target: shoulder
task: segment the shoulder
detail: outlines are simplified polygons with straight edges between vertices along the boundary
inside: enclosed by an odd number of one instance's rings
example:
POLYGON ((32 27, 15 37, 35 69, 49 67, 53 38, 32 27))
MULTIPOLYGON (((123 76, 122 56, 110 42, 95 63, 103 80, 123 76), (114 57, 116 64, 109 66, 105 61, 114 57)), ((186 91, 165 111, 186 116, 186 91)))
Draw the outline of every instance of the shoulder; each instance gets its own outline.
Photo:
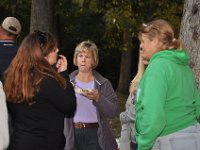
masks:
POLYGON ((156 58, 155 58, 151 61, 150 61, 149 65, 157 66, 161 66, 166 65, 169 61, 169 60, 163 57, 158 57, 156 58))
POLYGON ((149 83, 153 85, 154 84, 153 82, 159 83, 157 82, 168 78, 170 68, 169 65, 168 60, 167 60, 163 58, 157 58, 155 59, 151 62, 149 64, 144 73, 144 75, 141 81, 141 83, 148 81, 149 83))
MULTIPOLYGON (((1 107, 0 112, 1 112, 1 116, 2 114, 5 115, 6 111, 7 111, 7 107, 6 107, 6 97, 5 97, 5 93, 4 93, 3 87, 1 81, 0 81, 0 107, 1 107), (3 113, 4 113, 4 114, 3 113)), ((3 116, 3 118, 7 116, 3 116)), ((1 118, 2 119, 2 118, 1 118)))
POLYGON ((7 47, 18 47, 18 44, 14 41, 12 41, 0 40, 0 46, 7 47))
POLYGON ((170 66, 171 63, 169 63, 170 61, 165 58, 155 58, 154 60, 150 62, 146 70, 148 71, 146 72, 151 71, 160 72, 161 71, 162 72, 167 70, 168 66, 170 66))
POLYGON ((3 88, 2 82, 0 80, 0 96, 1 98, 5 98, 5 94, 3 88))
POLYGON ((93 74, 97 83, 101 85, 105 83, 110 83, 110 81, 98 72, 94 70, 93 69, 93 74))
POLYGON ((56 83, 58 81, 52 77, 44 77, 43 80, 42 78, 40 83, 56 83))
POLYGON ((3 48, 3 54, 1 50, 0 52, 5 56, 3 57, 6 57, 6 53, 10 58, 10 54, 11 56, 16 54, 18 49, 18 45, 14 42, 12 42, 0 41, 0 46, 2 50, 3 48))
POLYGON ((58 91, 59 90, 61 90, 62 89, 59 83, 56 79, 50 77, 46 77, 44 78, 40 81, 37 93, 43 95, 48 96, 46 95, 51 95, 58 91))
POLYGON ((92 72, 94 73, 95 79, 96 84, 99 86, 102 91, 106 92, 111 94, 111 91, 114 91, 113 87, 110 81, 108 81, 110 80, 104 77, 99 73, 96 71, 92 72))
POLYGON ((43 78, 40 82, 40 86, 39 84, 40 88, 48 89, 48 90, 52 89, 56 89, 59 85, 60 86, 58 81, 55 79, 51 77, 47 77, 43 78))
POLYGON ((72 72, 69 74, 70 81, 75 79, 75 77, 78 73, 78 70, 76 70, 72 72))

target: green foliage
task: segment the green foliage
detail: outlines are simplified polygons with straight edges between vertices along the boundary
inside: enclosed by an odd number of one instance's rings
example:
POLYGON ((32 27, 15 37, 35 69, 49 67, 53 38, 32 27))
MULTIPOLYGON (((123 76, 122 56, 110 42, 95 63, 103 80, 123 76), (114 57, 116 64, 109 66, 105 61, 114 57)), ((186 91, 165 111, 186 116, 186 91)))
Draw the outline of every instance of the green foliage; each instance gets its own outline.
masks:
MULTIPOLYGON (((118 76, 116 76, 116 72, 119 72, 120 60, 120 50, 127 50, 126 44, 127 45, 131 43, 123 44, 123 34, 124 30, 128 28, 131 33, 133 38, 137 36, 138 30, 143 22, 146 22, 156 18, 160 18, 165 19, 170 21, 175 28, 176 35, 178 35, 181 18, 182 14, 182 10, 183 2, 176 0, 158 0, 160 1, 150 0, 146 1, 140 0, 73 0, 70 4, 70 0, 63 0, 61 6, 55 10, 59 10, 60 20, 63 20, 64 30, 63 30, 65 34, 62 42, 68 45, 74 49, 76 44, 83 40, 89 39, 93 41, 97 44, 100 49, 100 64, 98 68, 101 72, 112 80, 116 83, 118 76)), ((73 55, 73 52, 70 52, 69 55, 73 55)))
POLYGON ((121 45, 122 45, 121 40, 122 42, 121 36, 125 28, 129 28, 131 33, 133 37, 137 36, 138 30, 143 22, 146 22, 154 19, 159 18, 165 19, 172 23, 173 26, 175 27, 176 35, 178 35, 182 14, 183 1, 177 0, 158 0, 160 1, 150 0, 146 1, 140 0, 113 0, 106 3, 106 8, 107 10, 104 16, 106 24, 106 30, 104 36, 105 39, 109 39, 110 44, 108 44, 112 49, 115 45, 122 50, 124 49, 121 45), (120 45, 113 44, 112 45, 113 41, 118 41, 119 39, 120 37, 120 42, 113 42, 115 43, 119 43, 120 45))
POLYGON ((29 33, 30 23, 30 15, 31 5, 31 1, 23 0, 1 0, 0 6, 1 12, 4 14, 1 16, 1 20, 8 16, 13 16, 17 18, 18 18, 21 23, 22 27, 22 31, 18 40, 21 41, 25 35, 29 33))
MULTIPOLYGON (((58 30, 59 47, 62 53, 63 53, 67 56, 69 63, 69 70, 71 71, 75 69, 72 62, 74 49, 78 43, 84 40, 91 40, 95 42, 99 48, 100 62, 98 69, 101 73, 110 79, 116 88, 116 86, 118 81, 121 51, 127 49, 126 44, 123 43, 123 31, 128 28, 133 38, 137 37, 138 30, 143 22, 146 22, 153 19, 158 18, 169 20, 175 28, 176 34, 178 36, 182 13, 183 1, 181 0, 108 0, 60 0, 56 2, 56 11, 58 30)), ((1 0, 0 7, 2 11, 0 15, 2 19, 7 16, 16 16, 22 22, 22 32, 20 40, 29 32, 30 22, 31 4, 31 0, 1 0)), ((133 46, 137 44, 134 43, 133 46)))
POLYGON ((67 56, 69 64, 69 70, 71 71, 75 69, 72 62, 73 57, 73 53, 76 45, 80 42, 84 40, 91 40, 96 43, 99 49, 99 53, 100 61, 99 65, 97 69, 100 72, 111 80, 115 87, 117 86, 118 75, 115 72, 119 72, 120 56, 120 52, 116 45, 119 46, 119 41, 121 38, 116 29, 109 31, 112 36, 113 32, 119 35, 118 40, 114 39, 111 36, 110 39, 106 39, 104 35, 105 35, 106 30, 104 16, 107 11, 105 5, 107 1, 97 0, 86 0, 82 1, 76 0, 71 1, 69 0, 60 0, 57 4, 56 13, 59 19, 59 36, 59 40, 61 47, 61 51, 67 56), (107 41, 112 40, 112 43, 107 41), (110 63, 114 61, 116 63, 110 63))

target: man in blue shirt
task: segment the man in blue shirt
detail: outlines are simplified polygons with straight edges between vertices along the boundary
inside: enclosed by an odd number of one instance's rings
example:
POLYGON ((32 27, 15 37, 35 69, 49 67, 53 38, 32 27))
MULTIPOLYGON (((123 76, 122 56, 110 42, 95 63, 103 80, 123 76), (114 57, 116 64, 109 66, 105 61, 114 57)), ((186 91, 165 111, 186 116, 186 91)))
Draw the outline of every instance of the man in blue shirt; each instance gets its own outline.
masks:
POLYGON ((8 17, 4 19, 0 27, 0 80, 2 80, 4 71, 5 71, 10 64, 10 63, 16 54, 18 49, 18 45, 16 44, 16 40, 19 35, 19 34, 21 30, 21 25, 19 21, 14 17, 8 17))

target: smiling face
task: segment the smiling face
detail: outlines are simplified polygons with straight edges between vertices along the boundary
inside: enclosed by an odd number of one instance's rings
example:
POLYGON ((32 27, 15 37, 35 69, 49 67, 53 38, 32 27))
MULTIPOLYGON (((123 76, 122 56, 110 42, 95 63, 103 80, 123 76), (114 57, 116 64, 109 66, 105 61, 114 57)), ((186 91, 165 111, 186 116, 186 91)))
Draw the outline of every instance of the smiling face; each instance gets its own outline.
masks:
POLYGON ((156 38, 154 38, 150 39, 147 35, 143 34, 141 34, 140 41, 141 56, 143 60, 143 61, 144 64, 148 64, 148 62, 154 54, 158 52, 159 50, 160 52, 161 42, 156 38))
POLYGON ((84 73, 88 72, 91 72, 93 69, 94 60, 92 55, 91 51, 84 51, 86 52, 82 52, 78 54, 77 55, 77 65, 79 69, 80 72, 86 72, 84 73))

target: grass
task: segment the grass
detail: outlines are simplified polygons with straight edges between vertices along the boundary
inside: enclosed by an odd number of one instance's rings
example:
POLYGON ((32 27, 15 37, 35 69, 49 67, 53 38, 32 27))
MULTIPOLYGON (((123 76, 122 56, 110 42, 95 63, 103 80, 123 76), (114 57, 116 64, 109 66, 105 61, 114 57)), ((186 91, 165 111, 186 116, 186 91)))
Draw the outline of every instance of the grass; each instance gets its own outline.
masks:
MULTIPOLYGON (((121 130, 121 125, 120 121, 119 116, 113 119, 109 119, 109 124, 112 131, 115 137, 115 138, 119 138, 121 130)), ((124 94, 117 93, 118 99, 119 112, 121 112, 125 110, 125 105, 128 95, 124 95, 124 94)))

